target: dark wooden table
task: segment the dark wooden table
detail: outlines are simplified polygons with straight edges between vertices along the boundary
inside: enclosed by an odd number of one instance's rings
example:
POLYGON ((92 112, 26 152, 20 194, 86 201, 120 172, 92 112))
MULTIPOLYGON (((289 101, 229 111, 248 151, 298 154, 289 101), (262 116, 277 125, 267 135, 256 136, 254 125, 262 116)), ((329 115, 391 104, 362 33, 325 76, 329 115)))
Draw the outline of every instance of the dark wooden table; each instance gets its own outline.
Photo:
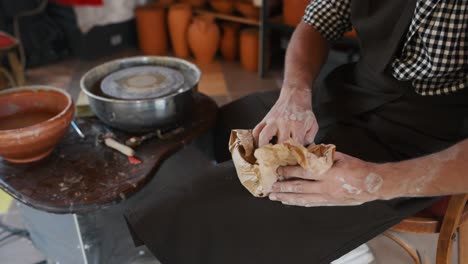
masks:
MULTIPOLYGON (((50 156, 43 160, 29 164, 12 164, 0 159, 0 187, 15 198, 27 205, 46 212, 80 214, 100 209, 117 203, 127 198, 145 185, 153 176, 164 159, 200 135, 211 127, 216 120, 217 106, 213 100, 202 94, 196 96, 196 101, 192 117, 179 125, 185 130, 169 139, 152 139, 145 142, 136 149, 136 157, 143 161, 140 165, 131 165, 127 157, 97 142, 96 137, 105 126, 97 118, 81 119, 76 121, 87 137, 83 140, 70 128, 69 132, 50 156)), ((120 141, 124 141, 134 135, 113 131, 120 141)))

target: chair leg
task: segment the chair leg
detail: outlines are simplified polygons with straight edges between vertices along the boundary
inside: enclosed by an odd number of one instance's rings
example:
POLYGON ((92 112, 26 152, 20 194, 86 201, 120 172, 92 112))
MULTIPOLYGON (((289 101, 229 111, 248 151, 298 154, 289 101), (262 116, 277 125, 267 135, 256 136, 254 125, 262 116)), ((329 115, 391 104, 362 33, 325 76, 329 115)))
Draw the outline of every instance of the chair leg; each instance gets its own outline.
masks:
POLYGON ((25 84, 24 70, 17 56, 15 51, 11 51, 7 54, 9 62, 16 80, 16 85, 21 86, 25 84))
POLYGON ((468 221, 465 221, 459 228, 458 246, 459 264, 468 263, 468 221))
POLYGON ((0 77, 5 77, 3 78, 6 83, 4 85, 6 86, 0 86, 0 90, 16 85, 15 81, 13 77, 6 69, 1 66, 0 67, 0 77))
POLYGON ((414 249, 401 239, 397 236, 387 231, 382 234, 396 243, 408 253, 413 260, 415 264, 429 264, 425 258, 423 262, 421 259, 421 257, 418 251, 414 249))

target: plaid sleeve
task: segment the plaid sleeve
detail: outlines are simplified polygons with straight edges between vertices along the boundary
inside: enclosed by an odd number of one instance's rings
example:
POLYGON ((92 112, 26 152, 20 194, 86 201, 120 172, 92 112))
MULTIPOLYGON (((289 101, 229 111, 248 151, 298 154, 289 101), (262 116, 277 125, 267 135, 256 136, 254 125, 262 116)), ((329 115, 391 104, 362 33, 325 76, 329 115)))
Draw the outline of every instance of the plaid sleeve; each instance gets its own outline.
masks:
POLYGON ((324 38, 330 41, 336 40, 342 37, 343 34, 351 29, 351 23, 350 19, 351 13, 351 0, 312 0, 306 9, 303 18, 304 22, 312 26, 320 32, 324 38))

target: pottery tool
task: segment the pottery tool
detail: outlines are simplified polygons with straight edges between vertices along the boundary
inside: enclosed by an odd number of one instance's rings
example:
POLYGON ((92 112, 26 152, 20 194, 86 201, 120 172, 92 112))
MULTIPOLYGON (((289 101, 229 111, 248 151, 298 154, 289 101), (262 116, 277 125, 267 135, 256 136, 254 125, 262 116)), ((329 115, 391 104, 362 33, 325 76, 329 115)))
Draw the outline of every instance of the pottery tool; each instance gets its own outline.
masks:
POLYGON ((85 137, 85 136, 81 130, 75 122, 76 121, 72 121, 71 124, 73 128, 80 137, 84 139, 85 137))
POLYGON ((140 145, 145 141, 156 137, 159 139, 163 140, 171 138, 171 137, 181 133, 184 131, 184 127, 180 127, 167 132, 163 132, 163 131, 159 129, 155 132, 153 132, 146 134, 142 136, 135 136, 130 138, 126 141, 126 145, 132 147, 136 147, 140 145))
POLYGON ((125 144, 130 147, 137 147, 143 143, 144 141, 157 137, 157 133, 156 132, 152 132, 141 136, 135 136, 128 139, 125 144))
POLYGON ((97 143, 103 143, 108 147, 113 149, 127 156, 130 163, 134 165, 142 163, 142 161, 135 157, 136 152, 130 147, 123 144, 119 142, 115 136, 115 134, 113 133, 108 129, 106 127, 100 128, 93 124, 92 129, 98 133, 96 139, 97 143))
POLYGON ((103 134, 99 134, 98 137, 98 142, 102 142, 103 143, 110 148, 114 149, 127 156, 131 156, 132 158, 135 154, 135 151, 131 148, 117 141, 112 133, 107 133, 103 134))

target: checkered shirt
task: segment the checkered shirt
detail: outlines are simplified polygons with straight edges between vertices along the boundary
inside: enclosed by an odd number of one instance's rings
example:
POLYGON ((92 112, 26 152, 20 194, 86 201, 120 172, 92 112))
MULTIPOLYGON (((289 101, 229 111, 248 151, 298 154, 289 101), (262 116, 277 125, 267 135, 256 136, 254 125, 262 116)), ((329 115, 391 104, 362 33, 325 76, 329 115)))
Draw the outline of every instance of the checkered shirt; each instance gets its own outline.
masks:
MULTIPOLYGON (((416 8, 401 51, 400 55, 391 62, 392 74, 397 80, 410 81, 418 94, 425 95, 436 95, 453 93, 468 86, 468 0, 417 0, 416 8)), ((327 40, 332 41, 339 39, 347 31, 352 27, 350 19, 351 13, 351 0, 312 0, 306 9, 303 21, 317 29, 327 40)))

